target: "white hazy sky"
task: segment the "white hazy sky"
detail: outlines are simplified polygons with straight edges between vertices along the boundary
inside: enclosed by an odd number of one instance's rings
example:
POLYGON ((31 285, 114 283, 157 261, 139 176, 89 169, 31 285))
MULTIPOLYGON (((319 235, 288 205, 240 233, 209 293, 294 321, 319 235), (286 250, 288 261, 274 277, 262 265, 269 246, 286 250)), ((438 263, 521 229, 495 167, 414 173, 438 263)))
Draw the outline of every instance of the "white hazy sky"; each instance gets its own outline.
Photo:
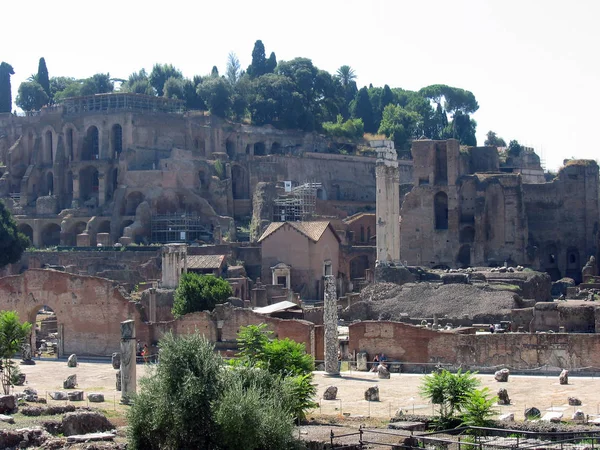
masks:
POLYGON ((549 169, 557 169, 566 157, 597 159, 595 135, 600 105, 599 75, 600 1, 596 0, 379 0, 230 1, 147 1, 5 0, 0 5, 0 17, 11 17, 3 21, 0 59, 11 64, 15 71, 12 81, 14 102, 19 84, 36 71, 39 57, 45 57, 50 76, 88 77, 97 72, 110 72, 112 77, 125 78, 133 72, 145 67, 149 72, 155 62, 173 63, 187 76, 207 74, 215 64, 223 74, 228 53, 234 51, 245 68, 249 64, 254 41, 261 38, 268 54, 274 50, 278 60, 288 60, 299 56, 311 58, 316 66, 333 74, 340 65, 348 64, 356 71, 358 87, 370 84, 415 90, 431 84, 446 84, 470 90, 475 94, 481 108, 473 116, 478 124, 477 142, 482 146, 487 130, 494 130, 507 141, 517 139, 522 144, 535 147, 549 169))

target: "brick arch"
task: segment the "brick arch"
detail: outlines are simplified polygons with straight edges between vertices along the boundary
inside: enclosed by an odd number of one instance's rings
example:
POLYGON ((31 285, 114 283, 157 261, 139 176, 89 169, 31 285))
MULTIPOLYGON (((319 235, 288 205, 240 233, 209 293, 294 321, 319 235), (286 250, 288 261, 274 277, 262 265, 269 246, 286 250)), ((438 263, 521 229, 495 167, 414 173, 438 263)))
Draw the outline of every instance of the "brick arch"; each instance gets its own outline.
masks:
POLYGON ((145 333, 138 311, 128 302, 109 280, 95 277, 76 275, 53 270, 31 269, 19 275, 0 278, 0 310, 16 310, 21 320, 35 320, 35 314, 45 305, 51 308, 57 315, 59 331, 63 338, 62 345, 65 355, 75 353, 79 355, 108 356, 120 349, 120 322, 129 319, 135 319, 138 335, 145 333))

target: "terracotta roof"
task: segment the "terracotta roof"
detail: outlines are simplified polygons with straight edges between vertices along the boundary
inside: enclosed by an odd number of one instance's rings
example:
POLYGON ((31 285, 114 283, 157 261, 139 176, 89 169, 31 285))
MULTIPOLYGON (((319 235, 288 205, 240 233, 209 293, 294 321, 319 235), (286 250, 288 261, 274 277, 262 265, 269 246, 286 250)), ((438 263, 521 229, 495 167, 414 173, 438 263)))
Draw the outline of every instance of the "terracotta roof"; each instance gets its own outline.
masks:
POLYGON ((187 265, 188 269, 220 269, 224 262, 226 255, 187 255, 187 265))
POLYGON ((286 224, 290 226, 314 242, 317 242, 321 237, 327 228, 329 227, 339 242, 339 237, 331 225, 329 221, 311 221, 309 222, 272 222, 267 228, 257 242, 261 242, 274 233, 286 224))

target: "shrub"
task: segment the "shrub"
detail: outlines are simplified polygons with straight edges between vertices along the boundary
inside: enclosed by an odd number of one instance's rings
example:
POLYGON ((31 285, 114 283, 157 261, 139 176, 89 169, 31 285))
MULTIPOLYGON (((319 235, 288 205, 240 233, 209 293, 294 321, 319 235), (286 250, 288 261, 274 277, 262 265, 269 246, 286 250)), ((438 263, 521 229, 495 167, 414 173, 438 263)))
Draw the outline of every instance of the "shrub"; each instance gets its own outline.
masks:
POLYGON ((172 312, 175 317, 179 317, 185 314, 198 311, 213 310, 216 305, 225 302, 232 295, 232 291, 228 282, 212 275, 200 275, 190 272, 182 275, 178 286, 175 293, 175 297, 172 312))
POLYGON ((490 392, 488 388, 484 388, 480 390, 475 389, 464 396, 462 408, 463 412, 462 417, 462 425, 481 427, 489 427, 492 423, 492 418, 494 415, 494 406, 497 400, 497 397, 490 397, 490 392))
POLYGON ((362 119, 349 119, 344 122, 342 115, 338 115, 336 122, 324 122, 322 126, 326 134, 336 137, 342 137, 355 140, 363 137, 364 133, 364 125, 362 119))

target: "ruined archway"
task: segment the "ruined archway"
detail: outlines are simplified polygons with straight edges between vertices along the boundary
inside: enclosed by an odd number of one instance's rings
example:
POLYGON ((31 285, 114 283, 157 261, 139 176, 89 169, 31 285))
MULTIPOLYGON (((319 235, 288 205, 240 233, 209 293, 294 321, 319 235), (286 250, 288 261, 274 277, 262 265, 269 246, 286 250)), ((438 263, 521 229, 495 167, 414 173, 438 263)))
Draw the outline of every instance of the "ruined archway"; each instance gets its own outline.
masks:
POLYGON ((47 130, 44 135, 44 149, 43 164, 52 164, 54 159, 53 156, 53 134, 51 130, 47 130))
POLYGON ((365 272, 369 267, 369 261, 367 255, 360 255, 350 260, 350 279, 352 280, 365 278, 365 272))
POLYGON ((47 305, 43 305, 39 308, 35 307, 32 315, 32 319, 31 323, 35 325, 32 331, 31 341, 32 353, 38 355, 43 358, 58 358, 61 347, 60 336, 57 316, 53 309, 47 305))
POLYGON ((109 220, 103 220, 99 225, 97 229, 97 233, 110 233, 110 228, 111 228, 109 220))
POLYGON ((66 131, 66 148, 69 161, 73 161, 74 159, 74 135, 73 128, 68 128, 66 131))
POLYGON ((467 244, 460 247, 460 249, 458 253, 456 261, 458 266, 462 268, 466 268, 470 267, 471 263, 471 246, 467 244))
POLYGON ((79 179, 80 193, 80 199, 85 202, 93 198, 97 198, 99 191, 99 174, 97 169, 92 166, 88 166, 80 171, 79 179))
POLYGON ((562 278, 560 270, 558 266, 558 250, 557 246, 552 242, 550 242, 545 245, 541 256, 541 260, 542 270, 546 271, 551 277, 552 281, 556 281, 562 278))
POLYGON ((205 151, 205 140, 201 138, 197 137, 194 139, 193 150, 193 154, 197 155, 198 156, 204 157, 206 156, 205 151))
POLYGON ((459 242, 462 243, 473 243, 475 239, 475 230, 474 228, 470 226, 466 226, 460 230, 459 237, 459 242))
POLYGON ((27 236, 31 244, 33 241, 33 231, 32 227, 28 224, 24 223, 20 224, 19 224, 17 228, 19 232, 20 232, 26 236, 27 236))
POLYGON ((85 161, 86 160, 95 160, 99 159, 99 132, 97 126, 90 126, 87 130, 84 140, 82 155, 81 159, 85 161))
POLYGON ((144 201, 144 197, 142 193, 138 191, 135 191, 128 194, 126 199, 125 208, 125 215, 132 216, 136 214, 137 207, 144 201))
POLYGON ((438 192, 434 198, 434 209, 435 229, 440 230, 448 230, 448 195, 444 192, 438 192))
POLYGON ((70 225, 67 231, 64 236, 64 241, 65 245, 70 246, 77 246, 77 236, 85 231, 87 227, 87 223, 83 221, 79 221, 70 225))
POLYGON ((55 223, 49 223, 43 227, 41 234, 41 247, 49 247, 56 246, 60 245, 60 237, 61 229, 59 225, 55 223))
POLYGON ((234 199, 249 199, 249 192, 248 179, 246 170, 242 167, 235 164, 232 168, 232 193, 234 199))
POLYGON ((123 149, 122 128, 120 124, 114 124, 111 129, 111 138, 112 154, 114 158, 118 159, 123 149))
POLYGON ((262 156, 266 155, 266 147, 264 143, 263 142, 259 142, 254 144, 254 155, 257 156, 262 156))
POLYGON ((229 157, 231 160, 235 159, 236 153, 236 148, 235 144, 232 140, 228 139, 226 141, 226 152, 229 157))
POLYGON ((283 154, 283 150, 281 144, 278 142, 274 142, 271 147, 271 154, 280 155, 278 154, 283 154))

